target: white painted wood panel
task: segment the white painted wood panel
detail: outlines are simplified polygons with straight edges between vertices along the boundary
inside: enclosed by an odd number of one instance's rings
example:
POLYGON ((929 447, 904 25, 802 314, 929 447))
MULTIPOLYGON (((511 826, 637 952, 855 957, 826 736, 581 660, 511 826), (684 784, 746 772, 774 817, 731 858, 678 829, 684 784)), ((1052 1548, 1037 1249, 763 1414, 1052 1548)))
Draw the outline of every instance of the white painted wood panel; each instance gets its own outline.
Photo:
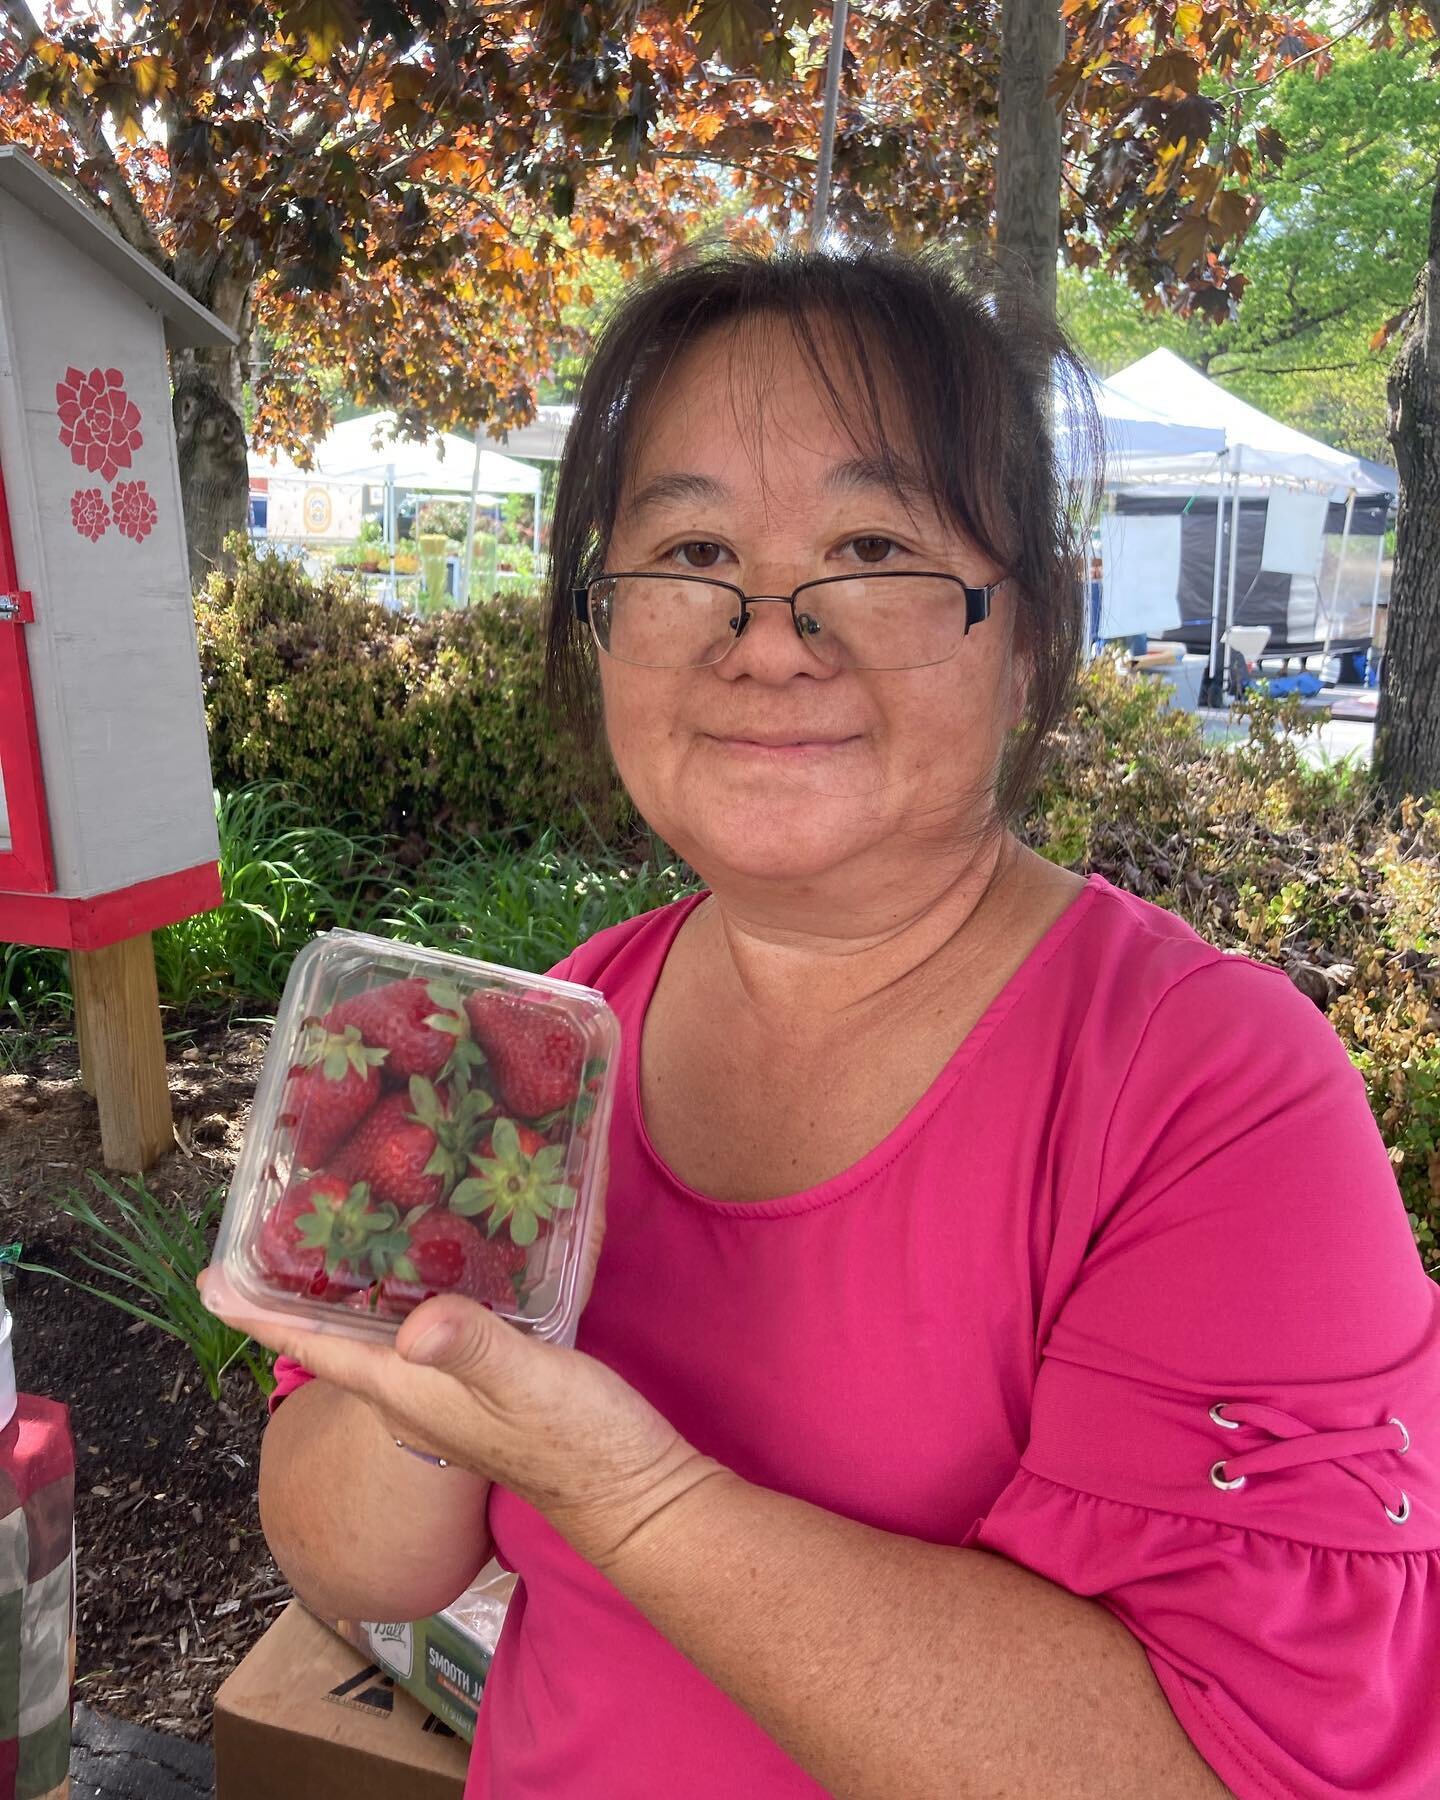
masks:
MULTIPOLYGON (((0 451, 22 584, 34 592, 36 621, 27 634, 59 892, 77 897, 110 892, 216 858, 218 853, 161 317, 151 306, 6 192, 0 192, 0 451), (139 444, 126 429, 105 433, 111 452, 98 468, 78 464, 62 439, 57 387, 71 372, 120 371, 124 397, 138 409, 139 444), (120 531, 120 518, 132 521, 132 536, 120 531)), ((82 382, 81 446, 105 410, 82 382)))

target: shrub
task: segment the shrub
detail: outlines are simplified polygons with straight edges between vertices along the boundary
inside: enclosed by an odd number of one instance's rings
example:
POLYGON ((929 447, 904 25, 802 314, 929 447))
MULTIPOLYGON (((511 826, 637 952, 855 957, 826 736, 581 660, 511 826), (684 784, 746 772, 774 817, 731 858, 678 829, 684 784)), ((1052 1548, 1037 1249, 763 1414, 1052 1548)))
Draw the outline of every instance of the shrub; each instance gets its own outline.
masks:
POLYGON ((297 566, 240 546, 234 575, 213 577, 197 599, 197 619, 215 775, 221 788, 268 782, 307 792, 322 818, 363 820, 364 828, 433 839, 449 831, 467 836, 519 826, 616 839, 627 816, 618 794, 599 769, 583 765, 554 727, 543 698, 543 623, 536 600, 507 594, 478 606, 419 617, 367 602, 339 572, 313 583, 297 566))
POLYGON ((1249 737, 1223 748, 1205 745, 1195 719, 1168 705, 1161 683, 1128 676, 1110 659, 1097 659, 1081 677, 1076 707, 1057 737, 1057 757, 1025 821, 1025 834, 1039 853, 1084 872, 1094 870, 1182 916, 1211 943, 1276 962, 1329 1016, 1365 1082, 1424 1262, 1440 1273, 1440 808, 1408 800, 1394 820, 1366 771, 1351 763, 1313 768, 1304 756, 1304 736, 1319 722, 1290 699, 1251 698, 1238 708, 1249 737))

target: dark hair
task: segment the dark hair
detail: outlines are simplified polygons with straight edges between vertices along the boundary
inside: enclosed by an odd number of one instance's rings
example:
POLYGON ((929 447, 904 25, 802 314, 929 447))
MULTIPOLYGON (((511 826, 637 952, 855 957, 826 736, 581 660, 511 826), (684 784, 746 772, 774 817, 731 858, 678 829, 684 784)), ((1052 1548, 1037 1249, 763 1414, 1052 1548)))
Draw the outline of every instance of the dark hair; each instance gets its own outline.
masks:
POLYGON ((881 398, 886 382, 900 396, 929 500, 1014 579, 1018 649, 1029 669, 1025 719, 1007 748, 994 797, 999 816, 1011 819, 1033 792, 1046 761, 1049 734, 1064 714, 1081 648, 1085 543, 1096 500, 1098 422, 1084 369, 1059 327, 988 268, 967 273, 952 253, 934 248, 913 256, 877 248, 761 254, 728 247, 708 249, 631 288, 607 322, 581 385, 558 473, 549 565, 547 675, 552 704, 585 745, 596 745, 601 714, 590 639, 574 616, 572 591, 598 574, 615 521, 635 429, 660 377, 684 351, 710 332, 762 316, 785 322, 860 450, 892 462, 881 398), (830 373, 817 325, 838 336, 865 400, 860 419, 830 373), (1066 471, 1056 461, 1050 413, 1057 389, 1068 415, 1066 471))

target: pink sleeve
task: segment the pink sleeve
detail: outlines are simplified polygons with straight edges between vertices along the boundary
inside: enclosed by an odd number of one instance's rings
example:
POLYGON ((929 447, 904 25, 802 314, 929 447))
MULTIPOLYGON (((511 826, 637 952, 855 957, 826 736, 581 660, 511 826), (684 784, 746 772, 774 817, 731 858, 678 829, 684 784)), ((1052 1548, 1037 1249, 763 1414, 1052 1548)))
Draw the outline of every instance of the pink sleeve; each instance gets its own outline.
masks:
POLYGON ((1109 1123, 1095 1223, 1086 1259, 1042 1349, 1026 1455, 972 1540, 1106 1606, 1136 1635, 1182 1728, 1238 1800, 1435 1800, 1440 1756, 1440 1291, 1424 1274, 1361 1081, 1325 1019, 1280 976, 1228 959, 1187 976, 1156 1007, 1109 1123))
MULTIPOLYGON (((275 1386, 268 1399, 268 1409, 271 1416, 288 1396, 314 1378, 299 1362, 282 1355, 277 1357, 274 1367, 275 1386)), ((558 979, 572 979, 571 970, 577 953, 573 952, 546 973, 558 979)))
POLYGON ((282 1355, 277 1357, 274 1367, 275 1385, 268 1402, 268 1409, 272 1415, 284 1399, 314 1378, 299 1362, 282 1355))

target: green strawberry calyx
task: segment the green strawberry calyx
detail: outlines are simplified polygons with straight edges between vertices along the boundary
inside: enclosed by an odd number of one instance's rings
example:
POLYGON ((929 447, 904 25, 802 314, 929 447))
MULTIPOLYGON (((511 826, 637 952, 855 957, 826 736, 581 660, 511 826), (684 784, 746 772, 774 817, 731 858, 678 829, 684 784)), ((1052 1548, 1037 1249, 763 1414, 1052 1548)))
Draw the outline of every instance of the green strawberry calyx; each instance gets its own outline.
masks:
POLYGON ((298 1065, 305 1068, 319 1068, 327 1080, 339 1082, 352 1072, 364 1076, 370 1068, 383 1063, 389 1054, 388 1050, 374 1048, 366 1044, 356 1026, 348 1026, 338 1033, 326 1029, 316 1021, 303 1029, 296 1059, 298 1065))
POLYGON ((455 1036, 455 1045, 440 1072, 441 1078, 451 1080, 457 1096, 463 1093, 474 1072, 485 1064, 484 1053, 473 1037, 460 988, 448 983, 436 981, 427 984, 427 996, 438 1010, 425 1018, 424 1022, 429 1028, 455 1036))
POLYGON ((409 1229, 401 1224, 399 1211, 391 1204, 371 1208, 368 1183, 356 1183, 339 1207, 316 1209, 296 1215, 297 1238, 302 1249, 323 1251, 326 1274, 334 1274, 344 1263, 358 1273, 372 1273, 378 1279, 389 1273, 402 1274, 401 1265, 408 1267, 409 1229))
POLYGON ((469 1157, 471 1174, 459 1183, 450 1198, 450 1209, 464 1217, 488 1213, 487 1234, 494 1237, 507 1223, 512 1241, 523 1248, 535 1243, 542 1225, 553 1219, 556 1213, 574 1207, 575 1190, 560 1178, 566 1156, 562 1146, 547 1145, 530 1154, 522 1148, 516 1121, 502 1117, 495 1121, 487 1155, 469 1157))
POLYGON ((410 1111, 408 1116, 428 1129, 435 1139, 435 1147, 424 1168, 424 1174, 440 1176, 447 1193, 464 1174, 482 1129, 482 1122, 495 1105, 490 1095, 478 1088, 465 1089, 447 1108, 436 1088, 422 1077, 414 1076, 409 1083, 410 1111))

